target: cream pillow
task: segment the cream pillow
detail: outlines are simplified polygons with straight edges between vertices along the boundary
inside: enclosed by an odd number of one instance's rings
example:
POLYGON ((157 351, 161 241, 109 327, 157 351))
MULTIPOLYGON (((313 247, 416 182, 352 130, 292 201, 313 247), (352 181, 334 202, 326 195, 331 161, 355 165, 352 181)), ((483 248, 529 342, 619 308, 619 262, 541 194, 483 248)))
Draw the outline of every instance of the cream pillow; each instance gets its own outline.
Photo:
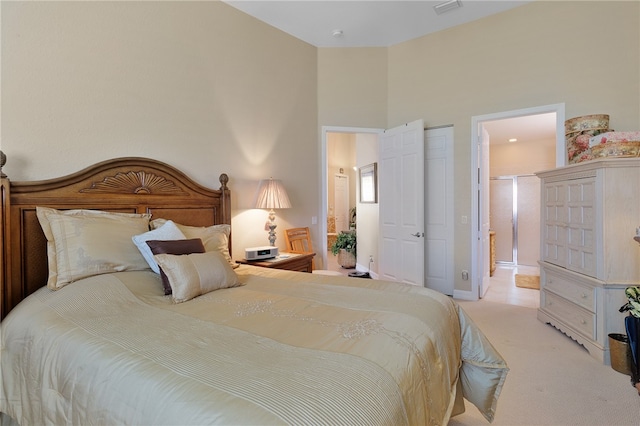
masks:
POLYGON ((131 237, 134 243, 153 271, 158 274, 160 273, 159 267, 153 257, 153 254, 150 247, 145 243, 150 240, 181 240, 186 239, 184 234, 180 231, 174 222, 169 220, 164 223, 163 225, 156 229, 131 237))
MULTIPOLYGON (((229 240, 231 227, 228 224, 214 225, 207 227, 197 227, 184 225, 177 223, 176 225, 188 239, 201 239, 206 251, 216 251, 221 253, 227 261, 234 269, 240 266, 234 262, 231 257, 229 251, 229 240)), ((160 227, 168 221, 165 219, 156 219, 150 222, 152 230, 160 227)))
POLYGON ((123 217, 108 215, 50 215, 48 219, 53 238, 56 255, 57 276, 54 289, 60 288, 79 279, 94 275, 131 270, 141 270, 148 269, 148 264, 131 240, 133 236, 142 233, 148 229, 148 218, 123 217))
POLYGON ((49 222, 49 217, 57 215, 72 216, 110 216, 124 220, 131 218, 144 218, 147 222, 151 219, 151 214, 121 213, 116 213, 97 210, 76 209, 70 210, 59 210, 51 208, 36 206, 36 213, 44 234, 47 240, 48 272, 49 272, 47 286, 52 289, 57 289, 57 256, 55 247, 53 234, 49 222))
POLYGON ((168 278, 172 291, 172 299, 174 303, 181 303, 215 290, 233 287, 240 285, 236 274, 221 253, 215 252, 195 253, 183 255, 158 254, 153 257, 168 278))

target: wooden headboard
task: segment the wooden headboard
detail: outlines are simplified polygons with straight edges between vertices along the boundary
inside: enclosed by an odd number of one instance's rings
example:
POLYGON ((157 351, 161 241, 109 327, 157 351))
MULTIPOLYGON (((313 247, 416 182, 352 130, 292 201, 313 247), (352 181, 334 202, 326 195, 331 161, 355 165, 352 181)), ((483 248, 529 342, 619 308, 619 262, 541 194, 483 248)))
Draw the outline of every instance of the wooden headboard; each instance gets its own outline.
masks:
POLYGON ((96 164, 76 173, 55 179, 27 182, 12 182, 3 174, 0 164, 0 242, 0 319, 25 297, 46 284, 48 274, 46 246, 46 240, 36 215, 36 205, 61 209, 91 209, 131 213, 151 213, 153 218, 166 218, 185 225, 206 226, 217 224, 231 224, 230 203, 230 192, 227 187, 228 175, 220 174, 220 190, 210 189, 199 185, 182 172, 169 165, 152 159, 130 157, 109 160, 96 164))

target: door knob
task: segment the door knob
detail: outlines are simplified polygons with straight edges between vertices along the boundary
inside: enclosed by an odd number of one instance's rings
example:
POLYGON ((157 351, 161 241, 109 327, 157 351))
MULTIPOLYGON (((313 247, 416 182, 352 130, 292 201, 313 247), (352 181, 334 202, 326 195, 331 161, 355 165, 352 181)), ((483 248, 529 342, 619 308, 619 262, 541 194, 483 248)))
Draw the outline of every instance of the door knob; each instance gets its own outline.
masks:
POLYGON ((424 236, 424 233, 416 232, 416 233, 410 235, 420 238, 418 237, 424 236))

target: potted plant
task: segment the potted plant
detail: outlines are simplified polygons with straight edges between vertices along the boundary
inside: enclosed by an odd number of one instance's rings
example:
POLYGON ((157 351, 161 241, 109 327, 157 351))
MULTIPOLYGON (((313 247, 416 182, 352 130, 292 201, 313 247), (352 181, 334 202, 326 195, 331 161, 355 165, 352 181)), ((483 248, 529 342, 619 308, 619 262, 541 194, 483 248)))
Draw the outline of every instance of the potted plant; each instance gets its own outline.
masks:
POLYGON ((355 231, 342 231, 337 236, 335 241, 330 248, 333 255, 338 255, 338 263, 344 268, 354 268, 356 264, 356 252, 357 240, 355 231))
POLYGON ((629 314, 625 319, 625 326, 629 345, 631 353, 631 383, 637 390, 640 395, 640 286, 632 286, 625 288, 625 294, 629 301, 620 308, 620 312, 629 312, 629 314))

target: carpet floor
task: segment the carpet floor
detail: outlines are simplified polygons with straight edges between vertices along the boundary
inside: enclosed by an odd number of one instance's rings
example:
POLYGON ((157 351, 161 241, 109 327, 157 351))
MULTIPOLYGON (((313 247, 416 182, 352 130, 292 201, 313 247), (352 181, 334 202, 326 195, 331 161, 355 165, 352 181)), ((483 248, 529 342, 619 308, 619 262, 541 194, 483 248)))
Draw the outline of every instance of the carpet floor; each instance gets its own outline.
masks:
MULTIPOLYGON (((536 309, 484 301, 475 302, 459 301, 462 307, 482 330, 508 363, 510 370, 497 405, 494 425, 640 425, 640 397, 630 383, 630 378, 597 361, 580 345, 554 328, 537 320, 536 309)), ((488 423, 473 405, 465 401, 466 412, 449 420, 449 426, 487 425, 488 423)))

